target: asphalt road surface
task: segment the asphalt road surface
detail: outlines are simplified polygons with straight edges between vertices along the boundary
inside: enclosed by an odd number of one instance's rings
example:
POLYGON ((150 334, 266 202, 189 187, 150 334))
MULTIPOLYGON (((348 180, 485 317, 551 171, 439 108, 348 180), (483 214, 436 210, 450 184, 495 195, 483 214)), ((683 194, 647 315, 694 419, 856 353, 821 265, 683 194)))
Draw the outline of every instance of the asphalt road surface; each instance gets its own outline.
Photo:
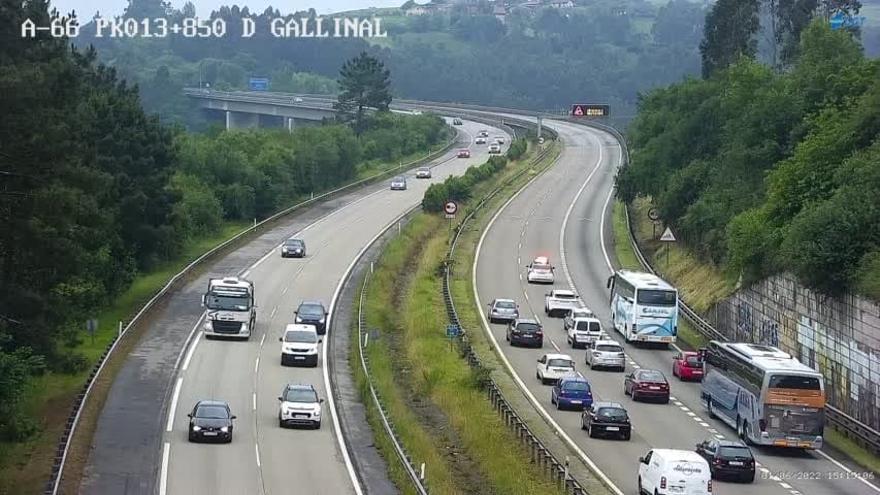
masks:
MULTIPOLYGON (((609 371, 591 371, 583 364, 585 351, 571 349, 566 342, 561 319, 544 317, 544 294, 552 288, 571 288, 570 282, 586 304, 598 314, 611 336, 623 344, 623 338, 611 330, 608 294, 605 284, 610 273, 613 254, 610 247, 611 229, 609 200, 614 177, 621 158, 619 145, 610 134, 574 124, 544 121, 558 131, 566 144, 558 164, 527 187, 502 210, 485 234, 479 251, 475 282, 481 311, 485 314, 487 303, 497 297, 516 299, 523 317, 534 315, 544 324, 544 349, 512 348, 505 340, 505 325, 490 325, 494 340, 523 383, 547 413, 622 493, 637 493, 638 458, 652 448, 693 449, 695 444, 712 436, 734 439, 735 433, 720 421, 709 419, 699 402, 699 383, 682 383, 671 376, 672 350, 645 349, 627 345, 627 374, 637 366, 661 370, 670 380, 673 399, 669 404, 635 403, 622 393, 624 373, 609 371), (620 402, 628 409, 635 427, 630 441, 591 439, 580 428, 580 412, 558 411, 550 405, 550 387, 541 385, 535 377, 537 359, 543 354, 559 350, 574 357, 579 369, 590 381, 595 399, 620 402), (524 267, 537 255, 548 255, 557 267, 555 286, 527 285, 524 267)), ((714 492, 726 495, 768 494, 873 494, 880 492, 873 482, 864 479, 863 470, 839 461, 822 452, 787 452, 761 448, 754 450, 759 467, 754 484, 716 482, 714 492)))
MULTIPOLYGON (((324 402, 322 429, 281 429, 278 425, 278 396, 287 382, 312 384, 325 401, 331 392, 326 389, 324 352, 317 368, 289 368, 280 366, 280 344, 278 340, 285 325, 293 321, 293 311, 303 299, 322 300, 328 309, 342 277, 363 247, 407 209, 419 203, 429 184, 463 172, 469 166, 483 162, 488 158, 486 145, 471 145, 471 159, 456 159, 454 150, 439 160, 431 180, 416 180, 410 172, 407 191, 379 190, 324 217, 293 234, 305 240, 309 249, 305 259, 282 259, 276 249, 244 273, 256 286, 258 316, 255 335, 247 342, 208 340, 196 336, 195 344, 182 362, 179 391, 172 395, 170 429, 165 435, 168 453, 160 474, 160 493, 164 487, 168 494, 212 494, 354 493, 351 477, 339 443, 341 436, 331 420, 329 400, 324 402), (195 444, 187 441, 188 412, 199 399, 220 399, 228 401, 236 417, 233 442, 227 445, 195 444)), ((462 130, 471 137, 485 125, 466 122, 462 130)), ((491 129, 491 135, 503 134, 501 130, 491 129)))

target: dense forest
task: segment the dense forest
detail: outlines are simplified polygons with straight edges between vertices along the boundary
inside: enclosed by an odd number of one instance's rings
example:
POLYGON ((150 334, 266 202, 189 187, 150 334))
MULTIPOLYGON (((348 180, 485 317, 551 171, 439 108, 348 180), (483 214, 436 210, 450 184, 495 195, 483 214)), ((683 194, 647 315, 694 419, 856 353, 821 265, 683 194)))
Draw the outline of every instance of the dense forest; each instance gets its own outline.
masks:
POLYGON ((704 76, 650 92, 640 100, 638 116, 631 125, 632 166, 621 172, 618 181, 622 198, 629 200, 638 195, 650 196, 681 239, 708 260, 721 264, 748 282, 774 272, 791 270, 809 285, 831 295, 852 289, 880 300, 880 61, 866 58, 853 30, 832 30, 823 19, 803 19, 801 29, 792 29, 779 52, 789 54, 777 67, 755 61, 755 43, 748 42, 753 33, 742 30, 743 23, 723 19, 723 9, 739 0, 719 0, 707 23, 707 32, 730 31, 715 38, 740 39, 740 43, 714 46, 710 36, 703 42, 704 76))
POLYGON ((135 276, 179 255, 188 241, 215 232, 225 221, 261 219, 305 196, 338 186, 376 168, 378 160, 389 164, 445 141, 449 131, 442 119, 434 115, 406 116, 382 112, 367 116, 357 134, 350 125, 333 123, 288 131, 224 131, 217 128, 196 136, 144 113, 137 87, 124 82, 113 69, 98 63, 95 50, 73 51, 66 40, 40 35, 35 39, 22 38, 17 27, 26 17, 48 26, 50 16, 42 0, 0 3, 0 109, 0 263, 0 440, 24 439, 37 427, 34 418, 26 418, 17 411, 29 376, 45 372, 76 373, 92 364, 73 349, 83 340, 85 323, 130 285, 135 276))
MULTIPOLYGON (((406 16, 401 9, 379 9, 373 14, 381 16, 388 38, 354 39, 272 38, 264 28, 252 38, 240 39, 237 30, 242 17, 253 16, 259 26, 282 14, 275 8, 253 13, 245 7, 223 7, 211 15, 226 20, 230 32, 223 38, 188 39, 182 38, 121 40, 88 37, 93 30, 84 28, 76 43, 96 45, 102 58, 122 74, 140 84, 146 107, 167 119, 181 119, 190 124, 198 117, 181 111, 179 88, 202 83, 216 89, 245 89, 250 76, 270 77, 270 90, 309 93, 335 93, 335 73, 343 62, 365 49, 385 62, 393 74, 394 93, 401 97, 539 109, 563 109, 575 100, 613 103, 617 115, 632 115, 638 92, 680 80, 685 75, 699 72, 698 45, 705 13, 702 4, 678 0, 662 5, 640 0, 628 1, 624 7, 616 0, 579 1, 576 8, 511 9, 503 21, 492 14, 492 6, 488 1, 423 15, 406 16)), ((131 0, 126 15, 138 17, 168 16, 172 20, 195 14, 191 3, 174 10, 159 0, 131 0)), ((314 11, 291 14, 295 16, 315 16, 314 11)), ((92 13, 79 13, 87 19, 92 13)))

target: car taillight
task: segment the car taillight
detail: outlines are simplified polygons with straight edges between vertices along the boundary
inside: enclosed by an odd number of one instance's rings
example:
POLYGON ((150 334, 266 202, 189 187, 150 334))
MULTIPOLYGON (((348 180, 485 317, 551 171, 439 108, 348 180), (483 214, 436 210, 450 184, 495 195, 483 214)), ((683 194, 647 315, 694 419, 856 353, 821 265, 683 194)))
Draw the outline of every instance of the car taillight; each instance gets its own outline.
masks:
POLYGON ((669 385, 667 383, 663 383, 659 385, 662 387, 660 388, 667 389, 668 389, 669 385))
POLYGON ((666 489, 666 485, 667 485, 665 476, 662 476, 660 482, 660 488, 662 489, 666 489))
POLYGON ((708 482, 707 487, 707 491, 710 493, 712 493, 712 483, 711 478, 708 482))
POLYGON ((762 432, 765 431, 766 431, 766 425, 767 427, 766 420, 762 419, 760 419, 759 422, 759 427, 762 432))
POLYGON ((617 357, 625 357, 625 354, 622 352, 621 352, 617 354, 617 357))
POLYGON ((719 465, 723 462, 722 461, 720 458, 717 458, 713 459, 713 464, 718 465, 719 465))
POLYGON ((540 337, 544 336, 542 335, 544 334, 540 331, 536 331, 538 332, 535 332, 535 336, 536 335, 540 337))

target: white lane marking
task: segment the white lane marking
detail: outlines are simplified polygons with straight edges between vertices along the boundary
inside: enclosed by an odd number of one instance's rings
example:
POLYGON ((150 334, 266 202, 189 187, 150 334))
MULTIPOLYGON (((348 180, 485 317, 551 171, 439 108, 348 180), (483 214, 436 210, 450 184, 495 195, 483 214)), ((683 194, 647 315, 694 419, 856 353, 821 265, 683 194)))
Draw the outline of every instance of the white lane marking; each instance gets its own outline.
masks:
POLYGON ((167 491, 167 485, 168 469, 170 454, 170 443, 165 441, 163 448, 160 477, 159 490, 159 495, 165 495, 167 491))
POLYGON ((256 462, 257 467, 261 467, 261 462, 260 458, 259 445, 257 444, 255 444, 255 448, 256 462))
POLYGON ((173 428, 173 425, 176 412, 176 409, 181 389, 183 380, 180 376, 177 380, 174 390, 170 406, 166 424, 166 431, 171 432, 173 428))
POLYGON ((251 270, 246 270, 246 271, 242 273, 242 278, 247 278, 251 272, 251 270))
MULTIPOLYGON (((567 262, 565 246, 565 239, 568 223, 574 208, 585 189, 589 184, 594 175, 602 165, 603 159, 603 151, 601 141, 598 144, 598 158, 595 165, 577 192, 566 210, 560 230, 558 239, 559 245, 560 261, 570 289, 577 293, 577 290, 570 272, 567 262)), ((578 292, 578 299, 583 306, 584 302, 578 292)), ((593 134, 589 134, 594 140, 598 141, 593 134)))
POLYGON ((274 306, 272 310, 270 315, 270 319, 274 318, 275 315, 277 311, 278 307, 277 305, 275 306, 274 306))
POLYGON ((207 313, 205 310, 199 317, 194 325, 191 330, 184 344, 181 348, 175 363, 174 367, 175 371, 180 365, 185 353, 186 353, 192 341, 193 337, 201 324, 207 313))
MULTIPOLYGON (((329 345, 322 345, 322 362, 326 364, 321 366, 328 403, 333 424, 333 429, 351 481, 357 495, 363 495, 363 491, 352 463, 341 428, 329 377, 328 356, 329 345)), ((357 263, 374 243, 378 239, 389 229, 407 215, 411 211, 420 205, 416 205, 397 217, 380 230, 358 253, 354 258, 339 281, 331 300, 327 315, 325 341, 329 338, 332 327, 332 321, 336 305, 343 286, 357 263)))
POLYGON ((257 397, 255 391, 252 396, 252 400, 253 410, 256 411, 257 407, 257 397))
POLYGON ((257 357, 255 361, 254 372, 257 373, 259 365, 260 359, 260 357, 257 357))
POLYGON ((766 475, 770 473, 769 469, 765 468, 761 467, 763 468, 760 468, 761 472, 766 475))
POLYGON ((669 399, 670 397, 670 400, 676 401, 677 400, 679 400, 675 397, 670 395, 669 399))
POLYGON ((559 346, 554 342, 552 338, 550 339, 549 339, 551 344, 557 352, 561 352, 559 346))
POLYGON ((718 434, 720 432, 717 429, 713 428, 709 428, 708 430, 709 432, 714 434, 718 434))
POLYGON ((286 294, 289 288, 290 287, 284 287, 284 289, 282 291, 282 295, 286 294))
MULTIPOLYGON (((503 351, 493 333, 484 313, 479 311, 483 328, 502 361, 521 390, 531 402, 538 411, 568 445, 611 490, 617 495, 623 495, 623 493, 612 481, 574 441, 552 417, 532 393, 521 379, 503 351)), ((478 307, 483 308, 478 292, 476 279, 481 250, 486 237, 497 219, 515 199, 537 179, 543 175, 539 173, 527 183, 518 191, 497 211, 483 231, 477 246, 472 269, 472 290, 478 307)))
POLYGON ((202 332, 198 332, 194 341, 190 347, 187 353, 183 363, 182 370, 185 371, 187 370, 193 356, 195 350, 197 346, 202 335, 202 332))
POLYGON ((681 405, 683 406, 679 406, 681 410, 686 412, 690 411, 688 407, 681 405))
MULTIPOLYGON (((829 461, 831 462, 848 473, 853 473, 853 471, 843 464, 821 450, 817 450, 818 453, 829 461)), ((855 477, 864 484, 869 487, 876 492, 880 493, 880 487, 870 482, 862 476, 855 477)))
POLYGON ((696 417, 696 414, 690 411, 687 411, 687 415, 692 417, 696 417))
POLYGON ((700 425, 705 428, 708 428, 709 426, 709 424, 705 422, 700 422, 700 425))
POLYGON ((785 489, 791 489, 792 487, 792 486, 786 483, 782 482, 780 482, 780 486, 785 489))
POLYGON ((720 434, 716 434, 715 437, 719 439, 725 439, 725 436, 720 434))
MULTIPOLYGON (((683 403, 679 401, 674 401, 674 405, 675 405, 679 407, 683 407, 683 403)), ((631 364, 633 364, 632 362, 631 364)))
POLYGON ((264 347, 263 346, 266 336, 265 332, 262 336, 260 343, 260 347, 264 347))

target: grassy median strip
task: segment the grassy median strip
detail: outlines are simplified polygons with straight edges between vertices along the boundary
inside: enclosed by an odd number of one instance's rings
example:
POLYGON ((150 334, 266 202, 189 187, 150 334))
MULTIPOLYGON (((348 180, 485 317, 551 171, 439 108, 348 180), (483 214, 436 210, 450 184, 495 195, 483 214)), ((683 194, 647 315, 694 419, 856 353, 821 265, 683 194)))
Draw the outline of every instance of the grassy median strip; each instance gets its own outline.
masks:
MULTIPOLYGON (((529 454, 503 423, 486 398, 478 377, 445 336, 446 316, 441 290, 441 265, 448 247, 449 234, 448 221, 439 216, 420 213, 404 229, 401 235, 389 242, 370 282, 365 305, 369 343, 366 350, 373 382, 406 449, 416 463, 425 463, 427 484, 432 493, 517 494, 558 493, 558 489, 529 460, 529 454)), ((391 466, 392 477, 405 493, 410 493, 409 483, 384 433, 377 433, 377 443, 391 466)), ((522 162, 509 164, 504 171, 477 187, 473 197, 478 198, 527 165, 528 154, 522 162)), ((367 414, 377 432, 382 431, 375 410, 367 414)), ((365 386, 362 374, 358 376, 361 386, 365 386)))
MULTIPOLYGON (((631 207, 630 212, 637 238, 645 256, 659 273, 682 291, 683 299, 697 311, 706 311, 719 301, 732 294, 735 289, 735 281, 716 267, 703 263, 683 245, 661 246, 659 242, 651 238, 652 232, 651 222, 647 217, 647 211, 650 206, 650 200, 640 197, 631 207), (666 260, 666 249, 670 249, 668 264, 666 260)), ((875 472, 880 472, 880 461, 871 453, 829 426, 824 436, 826 442, 833 448, 841 452, 858 464, 875 472)), ((622 265, 626 268, 642 269, 637 261, 632 265, 635 256, 629 239, 622 202, 616 201, 613 224, 614 228, 615 250, 622 265)), ((684 319, 679 319, 679 340, 691 348, 695 349, 704 346, 708 343, 708 339, 696 330, 684 319)))
MULTIPOLYGON (((129 320, 177 273, 196 258, 247 228, 251 222, 226 222, 216 233, 190 241, 176 259, 165 262, 152 271, 136 277, 129 288, 95 318, 100 323, 93 337, 83 331, 81 342, 71 350, 74 355, 79 354, 84 358, 83 371, 70 374, 48 373, 32 379, 28 385, 22 407, 26 414, 39 425, 39 432, 24 442, 0 442, 0 495, 19 493, 40 493, 50 475, 56 448, 75 398, 82 388, 92 367, 117 332, 119 322, 129 320)), ((96 401, 85 409, 83 414, 99 414, 106 394, 122 363, 108 363, 96 388, 102 389, 96 396, 96 401)), ((399 167, 401 163, 409 163, 424 157, 427 152, 419 152, 392 163, 370 162, 359 170, 357 180, 399 167)), ((82 464, 87 461, 88 444, 71 452, 69 464, 82 464)), ((91 436, 97 418, 93 418, 90 424, 82 424, 82 430, 91 436)), ((444 143, 433 147, 430 152, 436 152, 448 145, 444 143)), ((132 343, 119 349, 125 353, 133 347, 132 343)), ((68 472, 76 472, 81 466, 65 470, 65 480, 68 472)))

